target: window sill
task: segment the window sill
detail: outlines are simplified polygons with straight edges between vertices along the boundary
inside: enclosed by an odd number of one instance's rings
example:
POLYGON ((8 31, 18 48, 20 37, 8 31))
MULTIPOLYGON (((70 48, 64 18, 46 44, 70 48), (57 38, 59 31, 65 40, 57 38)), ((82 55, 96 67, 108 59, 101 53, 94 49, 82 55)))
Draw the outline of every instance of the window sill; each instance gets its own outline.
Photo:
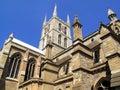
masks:
POLYGON ((99 62, 95 62, 94 65, 95 66, 97 66, 105 62, 99 61, 99 62))
POLYGON ((18 80, 14 78, 6 77, 6 81, 7 80, 15 82, 18 82, 18 80))

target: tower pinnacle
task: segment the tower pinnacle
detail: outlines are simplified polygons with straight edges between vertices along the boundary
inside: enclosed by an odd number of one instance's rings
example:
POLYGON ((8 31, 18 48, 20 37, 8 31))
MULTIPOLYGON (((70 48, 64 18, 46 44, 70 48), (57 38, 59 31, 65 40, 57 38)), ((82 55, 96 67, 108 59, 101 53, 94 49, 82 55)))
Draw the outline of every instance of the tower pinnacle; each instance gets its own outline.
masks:
POLYGON ((13 38, 14 36, 14 34, 12 32, 9 36, 9 38, 13 38))
POLYGON ((73 24, 73 27, 76 23, 77 24, 81 27, 82 26, 78 18, 78 16, 75 16, 73 24))
POLYGON ((57 17, 57 7, 56 3, 54 9, 53 13, 53 17, 57 17))
POLYGON ((83 37, 82 36, 82 26, 78 18, 78 16, 75 16, 75 18, 72 26, 73 26, 74 37, 74 41, 78 40, 78 39, 82 41, 83 37))
POLYGON ((44 23, 43 21, 43 26, 46 24, 47 20, 47 16, 45 14, 44 23))
POLYGON ((67 17, 67 23, 70 27, 70 19, 68 14, 67 17))
POLYGON ((108 16, 116 13, 114 12, 109 8, 108 11, 108 16))
POLYGON ((110 20, 111 21, 116 21, 117 20, 117 16, 115 12, 114 12, 110 9, 108 9, 108 17, 110 20))

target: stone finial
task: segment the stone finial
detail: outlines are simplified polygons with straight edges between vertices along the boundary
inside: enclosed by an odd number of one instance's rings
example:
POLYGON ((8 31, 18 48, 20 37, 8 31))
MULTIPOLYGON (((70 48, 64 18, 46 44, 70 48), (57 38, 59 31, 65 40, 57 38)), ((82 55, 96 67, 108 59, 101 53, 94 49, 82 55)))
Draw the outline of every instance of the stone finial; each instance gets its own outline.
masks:
POLYGON ((108 9, 108 18, 111 19, 109 20, 113 22, 117 20, 118 20, 117 17, 116 13, 114 12, 110 9, 108 9))
POLYGON ((56 3, 54 9, 53 13, 53 17, 57 17, 57 7, 56 3))
POLYGON ((116 13, 114 12, 109 8, 108 11, 108 16, 116 13))
POLYGON ((44 23, 43 21, 43 26, 46 25, 47 20, 47 16, 45 14, 44 23))
POLYGON ((68 14, 67 17, 67 23, 70 27, 70 19, 68 14))
POLYGON ((8 36, 10 37, 6 40, 5 41, 4 43, 5 45, 11 41, 14 37, 13 33, 12 33, 8 36))
POLYGON ((78 16, 75 16, 75 18, 72 26, 73 26, 74 37, 74 41, 78 40, 78 39, 82 41, 83 37, 82 36, 82 27, 81 29, 82 26, 78 18, 78 16))
POLYGON ((79 24, 77 25, 82 26, 79 20, 77 14, 74 19, 73 25, 71 26, 74 26, 75 24, 79 24))
POLYGON ((12 32, 9 36, 9 38, 13 38, 14 36, 14 34, 12 32))

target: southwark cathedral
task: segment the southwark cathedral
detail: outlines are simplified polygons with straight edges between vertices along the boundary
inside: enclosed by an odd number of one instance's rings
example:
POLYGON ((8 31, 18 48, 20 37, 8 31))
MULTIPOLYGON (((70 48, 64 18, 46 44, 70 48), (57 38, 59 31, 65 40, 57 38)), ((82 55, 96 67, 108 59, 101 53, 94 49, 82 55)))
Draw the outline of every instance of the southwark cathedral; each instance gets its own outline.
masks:
POLYGON ((8 39, 6 39, 2 48, 0 52, 0 90, 120 90, 120 21, 117 17, 116 13, 110 9, 108 9, 108 15, 109 23, 105 24, 101 22, 99 26, 98 30, 84 38, 82 34, 82 25, 77 16, 75 16, 72 25, 70 23, 69 16, 67 16, 67 20, 65 22, 57 16, 57 6, 55 5, 52 17, 47 21, 46 16, 43 23, 42 30, 38 48, 28 44, 14 37, 13 33, 9 35, 8 39), (71 34, 71 25, 73 27, 72 32, 73 30, 73 40, 71 34))

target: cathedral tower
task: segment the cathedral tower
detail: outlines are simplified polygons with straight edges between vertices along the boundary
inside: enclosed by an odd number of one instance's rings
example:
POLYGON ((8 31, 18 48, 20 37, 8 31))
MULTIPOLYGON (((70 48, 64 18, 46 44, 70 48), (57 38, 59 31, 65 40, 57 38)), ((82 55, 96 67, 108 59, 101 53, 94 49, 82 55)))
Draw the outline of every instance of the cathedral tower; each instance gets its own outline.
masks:
POLYGON ((65 22, 58 17, 57 14, 57 6, 55 5, 53 13, 53 15, 48 22, 45 15, 45 18, 43 23, 42 32, 42 33, 40 41, 39 48, 40 49, 44 51, 46 51, 46 46, 49 41, 51 41, 53 47, 52 48, 52 56, 58 53, 68 47, 72 45, 72 41, 70 31, 70 22, 69 15, 67 15, 67 21, 65 22))
POLYGON ((78 18, 78 16, 75 16, 74 21, 72 26, 73 26, 74 37, 74 41, 78 40, 78 39, 82 41, 83 40, 82 31, 82 26, 78 18))

